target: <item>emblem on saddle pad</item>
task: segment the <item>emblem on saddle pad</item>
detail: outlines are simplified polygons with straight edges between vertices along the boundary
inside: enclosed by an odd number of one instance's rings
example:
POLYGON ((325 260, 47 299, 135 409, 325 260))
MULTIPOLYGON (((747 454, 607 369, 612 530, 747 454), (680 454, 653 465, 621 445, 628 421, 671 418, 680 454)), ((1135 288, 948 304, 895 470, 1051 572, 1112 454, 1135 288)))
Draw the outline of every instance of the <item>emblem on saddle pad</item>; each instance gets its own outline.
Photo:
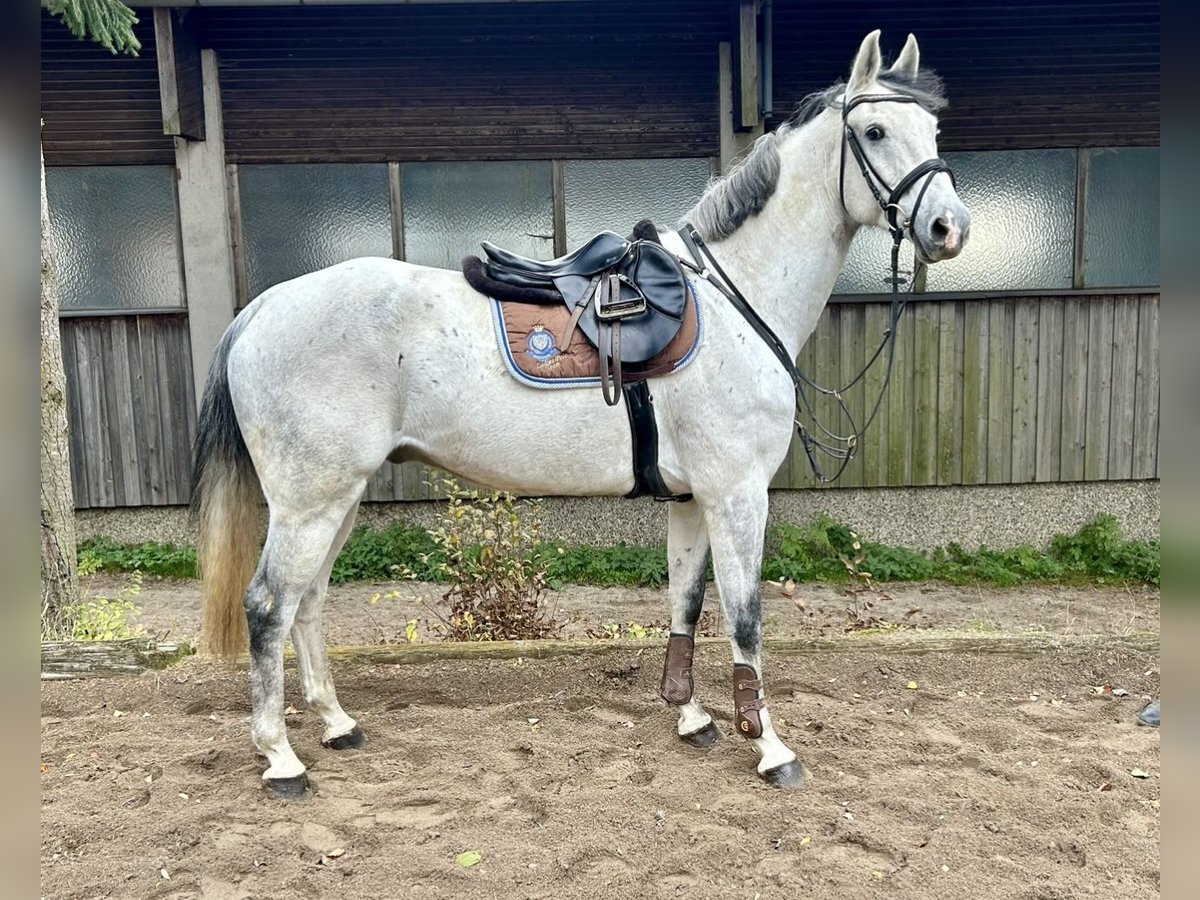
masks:
POLYGON ((526 353, 534 359, 540 362, 544 362, 556 356, 559 352, 555 345, 555 340, 552 334, 544 329, 543 325, 537 324, 526 339, 526 353))

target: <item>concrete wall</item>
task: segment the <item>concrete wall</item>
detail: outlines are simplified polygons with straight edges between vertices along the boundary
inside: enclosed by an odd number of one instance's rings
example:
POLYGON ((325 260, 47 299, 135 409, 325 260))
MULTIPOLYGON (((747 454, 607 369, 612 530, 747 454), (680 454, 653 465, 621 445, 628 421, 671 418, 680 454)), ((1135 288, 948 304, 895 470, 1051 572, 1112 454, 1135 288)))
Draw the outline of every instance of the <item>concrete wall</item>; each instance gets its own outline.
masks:
MULTIPOLYGON (((955 541, 969 550, 984 545, 998 549, 1027 544, 1044 547, 1055 534, 1073 532, 1100 512, 1115 515, 1129 538, 1148 540, 1160 537, 1160 483, 1156 481, 890 488, 859 488, 831 491, 776 491, 771 494, 770 523, 806 524, 822 511, 859 529, 865 538, 925 550, 955 541)), ((665 544, 666 504, 645 500, 630 501, 617 498, 550 498, 544 501, 544 537, 570 544, 610 545, 619 542, 646 545, 665 544)), ((101 536, 124 542, 163 541, 192 544, 186 507, 144 507, 81 510, 76 513, 79 538, 101 536)), ((427 526, 434 522, 443 504, 436 501, 363 504, 357 521, 380 529, 400 520, 427 526)))

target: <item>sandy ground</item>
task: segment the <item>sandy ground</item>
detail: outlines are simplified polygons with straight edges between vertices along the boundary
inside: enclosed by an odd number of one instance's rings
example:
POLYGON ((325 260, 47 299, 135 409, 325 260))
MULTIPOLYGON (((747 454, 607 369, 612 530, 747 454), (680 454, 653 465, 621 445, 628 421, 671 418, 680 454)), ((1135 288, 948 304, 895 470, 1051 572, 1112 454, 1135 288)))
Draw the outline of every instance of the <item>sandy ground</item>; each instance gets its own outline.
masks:
MULTIPOLYGON (((807 788, 786 794, 757 782, 753 750, 731 732, 727 651, 706 646, 697 658, 697 687, 725 737, 709 752, 690 749, 674 737, 674 714, 656 697, 663 645, 651 639, 645 649, 582 657, 337 667, 340 696, 369 736, 363 751, 323 751, 318 719, 304 708, 291 667, 287 684, 290 736, 316 787, 311 800, 287 804, 265 797, 249 738, 246 674, 191 658, 163 672, 42 686, 42 895, 57 898, 493 897, 584 898, 700 897, 963 898, 1055 900, 1158 897, 1159 733, 1133 724, 1137 709, 1159 689, 1158 661, 1152 654, 1120 648, 1028 655, 834 652, 771 656, 764 673, 781 734, 809 767, 807 788), (483 855, 478 865, 462 869, 454 858, 467 849, 483 855), (1123 699, 1094 692, 1102 684, 1129 692, 1123 699)), ((976 592, 930 585, 895 590, 882 607, 921 606, 925 625, 1118 633, 1157 630, 1157 595, 1123 590, 976 592)), ((329 630, 339 644, 387 640, 408 614, 401 603, 369 606, 372 588, 359 586, 334 592, 329 630)), ((777 593, 765 603, 769 633, 840 631, 847 598, 802 586, 805 611, 777 593)), ((571 590, 559 598, 583 619, 652 622, 664 615, 659 592, 571 590)), ((186 633, 195 625, 195 585, 162 581, 143 591, 144 622, 186 633)))

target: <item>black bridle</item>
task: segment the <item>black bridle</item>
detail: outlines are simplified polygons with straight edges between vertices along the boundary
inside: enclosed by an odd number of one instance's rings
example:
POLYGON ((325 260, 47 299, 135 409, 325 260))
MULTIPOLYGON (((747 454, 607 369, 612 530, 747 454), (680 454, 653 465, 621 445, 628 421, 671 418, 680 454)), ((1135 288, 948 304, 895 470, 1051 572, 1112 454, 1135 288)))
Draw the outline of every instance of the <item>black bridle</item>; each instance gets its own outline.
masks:
POLYGON ((893 241, 891 252, 891 304, 889 324, 880 344, 859 374, 839 389, 824 388, 802 373, 772 330, 750 305, 718 263, 702 238, 689 222, 677 229, 696 263, 680 258, 681 262, 719 289, 759 335, 780 361, 792 379, 796 393, 797 412, 804 412, 823 436, 816 438, 797 416, 795 425, 814 474, 819 482, 828 483, 839 478, 855 455, 862 435, 876 418, 889 385, 893 367, 896 335, 900 317, 907 303, 898 287, 909 280, 900 277, 899 250, 905 235, 909 236, 924 258, 929 256, 913 226, 921 202, 935 175, 944 171, 956 188, 954 175, 947 163, 939 158, 926 160, 915 167, 891 188, 871 163, 859 139, 847 121, 848 113, 860 104, 879 102, 917 102, 916 98, 903 94, 862 94, 842 104, 843 137, 839 165, 839 196, 845 213, 845 167, 847 146, 857 161, 864 180, 884 213, 893 241), (865 378, 866 374, 886 350, 885 372, 879 395, 861 427, 856 426, 852 415, 842 396, 865 378), (805 388, 836 400, 851 429, 849 435, 839 435, 821 425, 805 388), (899 200, 922 178, 923 182, 909 215, 905 215, 899 200), (831 477, 823 473, 816 457, 818 450, 841 463, 831 477), (705 258, 716 273, 710 272, 705 258))
POLYGON ((955 178, 948 164, 940 158, 926 160, 912 169, 892 189, 871 163, 857 135, 848 123, 848 114, 861 104, 884 102, 918 103, 917 98, 903 94, 860 94, 842 105, 843 138, 839 166, 839 196, 843 210, 847 212, 845 197, 846 148, 849 147, 858 164, 864 180, 884 213, 895 247, 899 247, 906 233, 925 257, 929 256, 919 236, 912 227, 921 202, 935 174, 945 172, 956 188, 955 178), (925 180, 912 207, 911 214, 905 215, 899 201, 921 178, 925 180))

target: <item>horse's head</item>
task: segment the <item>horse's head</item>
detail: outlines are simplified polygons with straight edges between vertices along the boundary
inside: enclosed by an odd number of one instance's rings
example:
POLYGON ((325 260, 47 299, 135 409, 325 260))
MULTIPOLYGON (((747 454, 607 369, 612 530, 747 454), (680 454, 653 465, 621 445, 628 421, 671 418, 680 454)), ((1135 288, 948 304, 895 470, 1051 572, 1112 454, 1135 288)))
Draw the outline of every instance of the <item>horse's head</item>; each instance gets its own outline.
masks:
POLYGON ((919 50, 915 37, 910 34, 900 55, 891 67, 883 71, 878 29, 867 36, 861 44, 842 98, 843 131, 839 179, 841 200, 847 214, 860 224, 902 231, 913 241, 918 259, 927 263, 955 257, 968 240, 971 215, 956 193, 951 173, 937 155, 937 111, 944 103, 938 78, 919 69, 919 50))

